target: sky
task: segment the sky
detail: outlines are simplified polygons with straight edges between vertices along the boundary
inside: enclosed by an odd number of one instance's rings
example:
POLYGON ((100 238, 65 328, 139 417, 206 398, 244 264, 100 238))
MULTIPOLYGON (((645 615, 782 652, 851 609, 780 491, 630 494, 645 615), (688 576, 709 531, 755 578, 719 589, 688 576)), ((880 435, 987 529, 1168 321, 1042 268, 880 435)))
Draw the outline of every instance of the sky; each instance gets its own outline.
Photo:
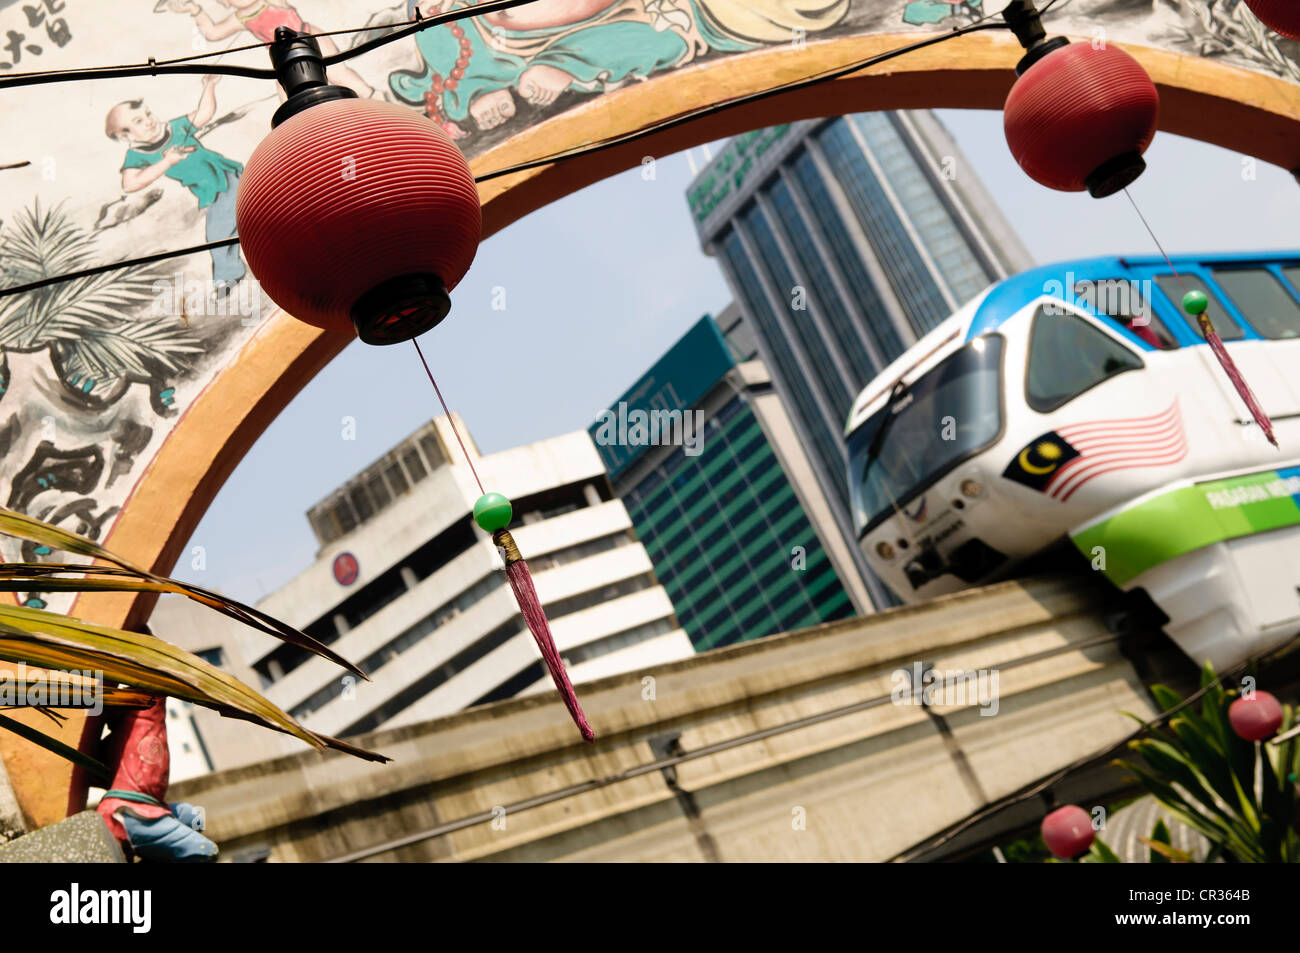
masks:
MULTIPOLYGON (((586 427, 706 312, 717 315, 732 299, 718 263, 702 252, 684 197, 695 165, 704 165, 704 146, 655 160, 652 178, 642 166, 619 174, 539 210, 483 242, 469 274, 452 295, 452 312, 420 341, 441 390, 485 454, 586 427)), ((256 443, 212 502, 172 574, 250 603, 275 590, 312 563, 317 547, 304 512, 440 411, 412 346, 370 347, 355 341, 299 393, 256 443)), ((1168 253, 1300 248, 1300 186, 1289 173, 1205 143, 1160 133, 1147 153, 1148 170, 1129 190, 1168 253)), ((1006 148, 1000 111, 936 111, 965 155, 955 174, 977 173, 1038 263, 1095 255, 1159 253, 1123 194, 1102 200, 1051 191, 1025 177, 1006 148)))

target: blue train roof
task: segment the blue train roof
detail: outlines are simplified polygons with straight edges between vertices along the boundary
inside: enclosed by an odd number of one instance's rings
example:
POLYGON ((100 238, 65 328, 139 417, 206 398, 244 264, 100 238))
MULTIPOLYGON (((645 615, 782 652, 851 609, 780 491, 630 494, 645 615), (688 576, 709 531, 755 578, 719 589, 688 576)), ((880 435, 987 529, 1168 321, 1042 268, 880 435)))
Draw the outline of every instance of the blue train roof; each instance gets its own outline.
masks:
MULTIPOLYGON (((973 316, 966 336, 967 340, 996 329, 1029 301, 1050 292, 1051 283, 1065 290, 1065 278, 1071 273, 1076 280, 1137 279, 1170 272, 1163 255, 1149 256, 1108 256, 1071 260, 1038 267, 1010 277, 991 287, 973 316)), ((1170 260, 1179 272, 1195 272, 1207 266, 1262 264, 1286 266, 1300 265, 1300 251, 1264 251, 1247 253, 1213 253, 1171 256, 1170 260)))

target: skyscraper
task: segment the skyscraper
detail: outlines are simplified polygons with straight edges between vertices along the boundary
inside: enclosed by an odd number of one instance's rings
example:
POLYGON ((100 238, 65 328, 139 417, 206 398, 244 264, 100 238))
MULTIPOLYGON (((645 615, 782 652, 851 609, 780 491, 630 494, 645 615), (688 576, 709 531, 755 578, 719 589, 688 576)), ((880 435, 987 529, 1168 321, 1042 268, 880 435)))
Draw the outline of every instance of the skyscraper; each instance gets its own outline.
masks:
POLYGON ((855 396, 876 374, 928 331, 993 282, 1034 264, 939 121, 928 111, 867 113, 777 126, 736 137, 696 176, 687 195, 705 252, 717 256, 777 388, 814 463, 818 479, 832 503, 837 524, 879 601, 890 601, 858 553, 850 512, 844 422, 855 396))
POLYGON ((870 608, 870 599, 826 500, 760 360, 736 361, 750 349, 741 325, 729 318, 730 341, 706 314, 589 428, 606 468, 684 628, 698 651, 841 618, 870 608))

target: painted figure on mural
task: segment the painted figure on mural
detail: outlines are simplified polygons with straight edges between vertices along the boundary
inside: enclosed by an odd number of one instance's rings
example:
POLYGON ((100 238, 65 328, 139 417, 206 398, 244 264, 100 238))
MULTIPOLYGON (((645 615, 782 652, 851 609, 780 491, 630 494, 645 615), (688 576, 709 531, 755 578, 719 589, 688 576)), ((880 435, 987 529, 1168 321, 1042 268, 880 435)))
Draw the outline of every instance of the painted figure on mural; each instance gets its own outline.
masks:
MULTIPOLYGON (((763 0, 747 3, 731 0, 542 0, 532 4, 440 26, 416 34, 422 68, 392 73, 389 85, 400 100, 421 107, 456 139, 503 125, 517 113, 516 97, 534 107, 547 108, 564 92, 597 93, 612 91, 666 69, 679 67, 710 51, 738 51, 831 27, 845 14, 849 0, 836 0, 819 9, 797 8, 791 0, 763 0)), ((407 0, 407 16, 431 16, 468 5, 464 0, 407 0)))
POLYGON ((910 0, 904 10, 903 19, 905 23, 916 25, 939 24, 952 18, 963 19, 973 19, 982 15, 982 0, 910 0))
MULTIPOLYGON (((197 136, 199 128, 211 120, 216 110, 215 86, 220 77, 205 75, 198 105, 192 112, 163 122, 139 99, 119 103, 110 109, 105 119, 105 134, 128 147, 121 169, 123 191, 130 193, 145 189, 164 176, 179 182, 193 193, 201 210, 205 210, 205 235, 207 243, 236 236, 235 208, 242 165, 204 146, 197 136)), ((237 245, 211 249, 213 279, 220 293, 227 293, 246 273, 237 245)))
MULTIPOLYGON (((217 0, 229 13, 224 18, 214 19, 198 3, 191 0, 159 0, 154 12, 168 11, 189 14, 194 20, 195 26, 208 41, 224 40, 245 30, 263 44, 272 42, 276 27, 285 26, 295 31, 317 35, 317 41, 326 57, 340 52, 331 37, 321 36, 318 28, 304 21, 296 9, 284 0, 217 0)), ((347 65, 337 65, 329 69, 330 81, 351 88, 361 98, 373 97, 377 92, 359 75, 347 65)))

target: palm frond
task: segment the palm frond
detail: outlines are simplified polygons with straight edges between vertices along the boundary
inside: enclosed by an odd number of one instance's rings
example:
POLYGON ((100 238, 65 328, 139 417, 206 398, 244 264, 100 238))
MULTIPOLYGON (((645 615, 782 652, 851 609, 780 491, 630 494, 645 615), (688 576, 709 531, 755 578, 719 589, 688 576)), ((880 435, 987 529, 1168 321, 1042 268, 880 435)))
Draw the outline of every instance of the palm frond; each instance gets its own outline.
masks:
POLYGON ((101 762, 84 753, 16 720, 0 715, 0 727, 7 730, 52 753, 84 768, 93 776, 106 785, 112 785, 112 774, 101 762))
POLYGON ((83 678, 69 679, 65 673, 58 676, 27 674, 13 689, 12 701, 0 695, 0 708, 79 709, 94 707, 97 703, 107 707, 145 708, 153 704, 157 696, 141 690, 120 688, 83 678), (77 686, 77 698, 71 698, 73 685, 77 686))
MULTIPOLYGON (((254 690, 194 655, 152 635, 128 632, 28 607, 0 606, 0 658, 51 669, 96 671, 104 681, 124 684, 145 693, 181 698, 212 709, 225 716, 243 719, 290 735, 319 748, 329 747, 366 760, 384 762, 390 759, 338 739, 309 730, 254 690)), ((260 611, 204 589, 153 574, 84 537, 17 512, 0 508, 0 532, 63 551, 102 560, 111 566, 31 563, 0 565, 0 589, 25 591, 35 588, 66 591, 116 590, 178 593, 265 632, 339 663, 364 678, 364 673, 317 640, 260 611), (73 571, 83 578, 66 578, 73 571)))
MULTIPOLYGON (((232 714, 288 734, 317 748, 338 747, 344 743, 309 730, 251 688, 198 657, 157 637, 108 627, 28 607, 0 606, 0 659, 56 669, 93 670, 103 673, 103 678, 155 694, 179 698, 228 714, 232 714)), ((348 752, 373 761, 388 761, 384 756, 346 744, 348 752)))
MULTIPOLYGON (((119 591, 154 592, 181 595, 272 636, 305 649, 332 661, 364 679, 370 679, 363 671, 318 640, 257 609, 203 588, 166 577, 153 576, 142 578, 132 570, 101 566, 58 563, 0 564, 0 591, 25 592, 36 590, 44 592, 119 591), (60 574, 81 573, 81 578, 64 578, 60 574)), ((6 512, 0 509, 0 518, 6 512)))

